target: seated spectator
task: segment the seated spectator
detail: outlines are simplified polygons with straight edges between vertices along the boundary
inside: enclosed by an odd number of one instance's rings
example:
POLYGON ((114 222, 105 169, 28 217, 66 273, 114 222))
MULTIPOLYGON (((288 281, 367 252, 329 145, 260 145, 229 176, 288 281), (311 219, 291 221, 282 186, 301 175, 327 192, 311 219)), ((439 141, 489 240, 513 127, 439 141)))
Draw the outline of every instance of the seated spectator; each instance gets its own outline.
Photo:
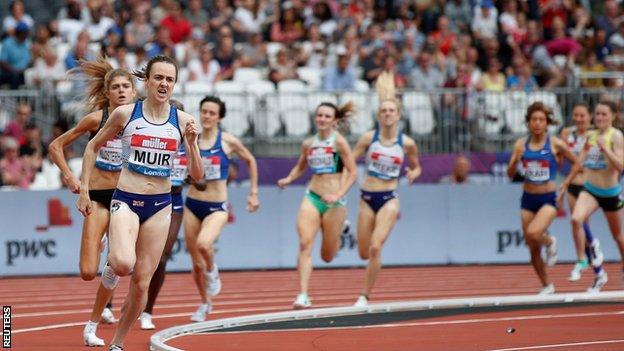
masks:
POLYGON ((212 87, 219 79, 220 66, 218 62, 213 58, 212 49, 210 46, 206 45, 201 48, 199 58, 192 59, 187 66, 190 72, 189 81, 199 81, 204 83, 208 86, 212 87))
POLYGON ((21 145, 25 143, 25 130, 26 124, 30 121, 31 117, 31 107, 26 103, 19 103, 16 108, 15 113, 15 117, 5 126, 4 133, 6 136, 14 138, 17 142, 21 145))
POLYGON ((241 61, 237 53, 234 48, 234 42, 232 37, 223 37, 220 41, 218 47, 216 51, 215 58, 219 64, 220 70, 218 80, 229 80, 233 78, 235 70, 241 65, 241 61))
POLYGON ((146 45, 145 50, 148 59, 158 55, 164 54, 167 52, 174 52, 173 46, 175 46, 171 40, 169 28, 162 26, 158 27, 154 41, 146 45))
MULTIPOLYGON (((582 58, 582 63, 580 69, 582 73, 599 73, 606 72, 607 68, 603 64, 597 60, 596 52, 592 51, 587 51, 582 58)), ((581 87, 596 88, 600 88, 604 87, 604 83, 603 79, 598 78, 594 79, 581 79, 581 87)))
POLYGON ((234 12, 233 16, 234 20, 232 24, 235 32, 242 38, 249 38, 251 35, 259 33, 263 30, 261 27, 265 20, 265 14, 261 7, 260 1, 252 0, 243 0, 234 12))
POLYGON ((114 20, 111 18, 103 15, 104 8, 101 0, 94 1, 89 1, 89 6, 90 20, 87 25, 86 28, 89 34, 91 41, 96 42, 102 41, 106 35, 109 29, 116 25, 114 20))
POLYGON ((287 44, 298 41, 304 36, 303 21, 295 10, 291 1, 284 1, 281 6, 281 14, 278 21, 272 24, 270 30, 270 40, 274 42, 279 42, 287 44))
POLYGON ((504 75, 501 70, 502 68, 500 63, 497 58, 490 58, 489 63, 487 69, 481 77, 481 79, 477 87, 480 90, 488 91, 493 92, 504 92, 506 84, 506 79, 504 75))
POLYGON ((202 8, 202 0, 189 0, 187 8, 184 12, 184 16, 191 24, 193 28, 198 28, 205 32, 209 29, 209 16, 207 11, 202 8))
POLYGON ((228 0, 213 0, 212 3, 212 7, 209 12, 210 19, 209 24, 209 31, 218 31, 221 27, 226 26, 230 24, 233 18, 233 8, 229 4, 228 0))
POLYGON ((184 17, 182 4, 180 1, 174 0, 170 6, 168 14, 161 22, 159 26, 168 28, 170 33, 170 39, 173 44, 176 44, 184 41, 190 37, 192 26, 190 22, 184 17))
POLYGON ((356 78, 354 73, 349 67, 349 57, 346 50, 343 48, 337 52, 338 56, 338 60, 337 65, 327 68, 324 73, 322 84, 322 90, 329 91, 335 91, 354 90, 356 78))
POLYGON ((166 16, 168 13, 169 7, 171 6, 172 0, 160 0, 157 6, 151 8, 150 12, 150 16, 151 24, 155 27, 159 26, 161 22, 166 16))
POLYGON ((472 10, 470 6, 470 2, 461 0, 451 0, 446 2, 445 6, 444 11, 445 16, 449 19, 449 29, 457 34, 469 32, 470 28, 470 24, 472 19, 472 10))
POLYGON ((262 39, 262 33, 252 34, 249 41, 242 44, 241 55, 241 65, 245 67, 265 68, 268 66, 267 49, 267 45, 262 39))
POLYGON ((34 20, 30 15, 25 13, 24 4, 22 0, 14 0, 10 2, 9 9, 10 14, 6 16, 3 20, 2 28, 5 35, 10 36, 14 35, 15 30, 16 26, 20 23, 25 23, 29 29, 32 29, 34 25, 34 20))
POLYGON ((471 26, 475 39, 479 41, 488 38, 496 38, 498 33, 498 25, 497 21, 498 13, 492 0, 482 0, 477 10, 476 8, 471 26))
POLYGON ((66 2, 66 7, 63 8, 59 14, 58 27, 58 31, 64 42, 72 44, 76 43, 77 39, 82 32, 85 31, 86 27, 90 20, 90 15, 88 10, 84 8, 81 2, 76 0, 71 0, 66 2))
POLYGON ((0 85, 8 84, 11 89, 17 89, 25 83, 24 76, 24 71, 30 66, 32 58, 31 53, 31 45, 28 39, 29 29, 27 24, 20 22, 15 28, 15 33, 14 37, 7 37, 2 43, 2 47, 0 53, 0 85))
POLYGON ((65 78, 66 72, 64 63, 58 59, 56 52, 51 46, 46 46, 43 50, 43 57, 36 60, 32 69, 33 84, 37 87, 50 91, 54 91, 57 83, 65 78))
POLYGON ((574 39, 568 36, 565 31, 565 24, 562 19, 557 17, 552 22, 552 39, 546 42, 545 46, 550 56, 553 57, 559 55, 566 56, 567 59, 565 67, 570 68, 574 67, 577 55, 582 51, 582 46, 574 39))
POLYGON ((468 184, 473 183, 469 175, 471 170, 471 161, 466 155, 460 155, 456 157, 454 163, 454 167, 452 173, 448 175, 442 177, 439 181, 439 183, 444 184, 468 184))
POLYGON ((24 159, 24 161, 29 163, 31 169, 37 172, 41 170, 43 161, 47 156, 47 147, 42 140, 41 129, 32 121, 25 126, 25 143, 19 147, 19 156, 24 159))
POLYGON ((449 26, 449 22, 448 18, 444 16, 440 16, 437 21, 437 30, 431 34, 433 38, 443 55, 447 56, 450 52, 455 43, 456 39, 455 33, 450 30, 449 26))
POLYGON ((383 65, 385 60, 386 54, 385 50, 382 48, 376 48, 372 53, 372 54, 364 59, 362 65, 363 70, 364 78, 369 84, 369 85, 376 81, 379 76, 383 70, 383 65))
POLYGON ((276 58, 275 63, 271 65, 269 76, 269 80, 277 85, 280 81, 298 78, 297 68, 295 60, 291 56, 290 52, 287 48, 282 48, 277 54, 276 58))
POLYGON ((18 150, 19 152, 19 146, 17 141, 12 138, 4 138, 2 148, 3 146, 3 156, 0 160, 0 177, 4 186, 15 186, 23 189, 27 189, 34 178, 34 173, 28 162, 19 157, 18 150))
POLYGON ((518 57, 512 62, 513 69, 512 73, 507 77, 506 84, 509 89, 530 92, 539 88, 536 80, 532 73, 531 65, 527 61, 520 57, 518 57))
POLYGON ((326 39, 332 40, 334 36, 334 33, 337 27, 337 23, 334 19, 331 9, 326 0, 322 0, 312 3, 312 11, 311 15, 306 22, 306 26, 312 23, 318 23, 320 32, 326 39))
POLYGON ((74 49, 70 51, 64 59, 65 67, 68 70, 74 68, 78 66, 78 60, 82 59, 87 60, 94 60, 95 56, 89 51, 89 44, 90 38, 88 32, 82 31, 78 36, 74 49))
POLYGON ((153 26, 148 22, 147 15, 145 12, 134 10, 132 14, 131 21, 125 26, 124 33, 124 37, 126 45, 129 49, 133 51, 140 47, 143 47, 154 39, 155 32, 153 26))
POLYGON ((418 62, 411 72, 411 86, 418 90, 434 90, 442 87, 444 83, 444 77, 440 70, 436 66, 432 65, 432 59, 431 54, 427 51, 422 51, 418 57, 418 62))

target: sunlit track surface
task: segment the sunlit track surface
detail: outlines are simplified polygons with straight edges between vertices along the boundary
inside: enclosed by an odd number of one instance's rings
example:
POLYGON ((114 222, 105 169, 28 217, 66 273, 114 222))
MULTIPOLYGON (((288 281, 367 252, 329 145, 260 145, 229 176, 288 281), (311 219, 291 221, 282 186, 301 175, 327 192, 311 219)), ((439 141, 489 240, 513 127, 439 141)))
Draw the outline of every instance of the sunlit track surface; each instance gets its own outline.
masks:
MULTIPOLYGON (((547 345, 544 349, 623 350, 624 343, 619 342, 624 316, 611 306, 592 306, 590 307, 533 311, 528 314, 546 315, 553 314, 578 314, 584 317, 572 317, 508 320, 509 316, 524 316, 527 312, 475 314, 458 317, 440 317, 431 322, 449 320, 453 323, 421 324, 429 322, 420 320, 413 326, 407 322, 383 328, 384 340, 396 340, 396 345, 371 342, 360 344, 339 344, 342 338, 366 340, 367 335, 377 335, 378 329, 355 328, 336 331, 296 331, 296 339, 289 341, 287 333, 277 337, 271 333, 250 333, 237 335, 234 343, 229 335, 211 336, 210 343, 224 347, 247 345, 239 349, 274 350, 314 349, 315 345, 327 350, 351 348, 378 350, 405 349, 401 347, 416 340, 428 350, 480 350, 547 345), (477 340, 490 328, 506 343, 494 343, 477 340), (525 340, 531 330, 551 337, 544 340, 525 340), (439 341, 452 339, 468 342, 470 347, 463 348, 459 345, 445 344, 439 341), (451 330, 473 331, 474 336, 449 335, 451 330), (518 331, 512 334, 506 334, 504 324, 513 324, 518 331), (572 344, 561 348, 549 348, 555 344, 572 344), (282 344, 267 341, 274 338, 286 341, 282 344), (456 322, 460 319, 475 321, 471 323, 456 322), (553 333, 558 325, 562 333, 553 333)), ((0 280, 0 297, 2 304, 12 306, 13 347, 17 350, 84 350, 81 336, 82 324, 87 320, 99 280, 84 282, 78 277, 52 277, 48 278, 13 278, 0 280)), ((370 302, 477 296, 496 296, 512 294, 532 294, 541 288, 529 265, 506 266, 471 266, 390 268, 383 269, 370 302)), ((289 310, 298 289, 298 279, 295 271, 222 272, 223 287, 222 294, 215 299, 215 308, 209 319, 274 312, 289 310)), ((154 321, 158 330, 175 325, 186 324, 190 314, 196 309, 199 299, 189 273, 169 274, 155 308, 154 321)), ((313 272, 310 293, 315 308, 350 305, 355 301, 363 283, 364 269, 319 270, 313 272)), ((586 273, 580 281, 572 283, 566 280, 571 264, 557 266, 550 270, 558 292, 582 292, 590 285, 593 278, 592 273, 586 273)), ((141 331, 136 323, 126 343, 125 350, 146 350, 153 331, 141 331)), ((621 265, 610 264, 605 267, 611 279, 604 290, 621 289, 621 265)), ((128 279, 124 278, 120 283, 114 299, 114 309, 117 316, 128 287, 128 279)), ((179 338, 185 349, 201 349, 208 339, 179 338)), ((106 340, 111 340, 115 325, 100 325, 98 335, 106 340)))

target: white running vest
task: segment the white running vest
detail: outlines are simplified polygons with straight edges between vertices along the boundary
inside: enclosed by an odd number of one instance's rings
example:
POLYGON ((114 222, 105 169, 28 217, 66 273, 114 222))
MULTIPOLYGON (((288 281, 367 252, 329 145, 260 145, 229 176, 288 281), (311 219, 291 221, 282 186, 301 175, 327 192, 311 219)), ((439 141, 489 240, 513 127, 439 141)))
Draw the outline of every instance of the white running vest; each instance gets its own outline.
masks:
POLYGON ((390 146, 384 146, 379 139, 379 131, 378 128, 375 132, 373 139, 368 149, 366 157, 367 171, 368 175, 385 180, 391 180, 399 177, 404 157, 403 142, 402 133, 399 131, 397 142, 390 146))
POLYGON ((182 138, 182 134, 180 130, 177 111, 176 107, 171 107, 168 120, 162 124, 154 124, 147 121, 143 116, 142 109, 143 105, 142 100, 136 103, 130 119, 123 131, 122 139, 124 151, 124 165, 131 171, 144 175, 158 177, 170 177, 174 164, 174 159, 182 138))

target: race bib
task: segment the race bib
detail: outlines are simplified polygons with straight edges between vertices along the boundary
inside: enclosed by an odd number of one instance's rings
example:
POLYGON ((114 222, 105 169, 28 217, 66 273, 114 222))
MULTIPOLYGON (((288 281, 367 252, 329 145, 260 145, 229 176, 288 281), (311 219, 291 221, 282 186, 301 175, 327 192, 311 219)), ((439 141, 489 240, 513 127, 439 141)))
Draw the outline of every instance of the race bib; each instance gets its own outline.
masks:
POLYGON ((318 147, 310 149, 307 159, 309 167, 316 173, 319 172, 329 172, 333 171, 334 165, 334 155, 332 147, 318 147))
POLYGON ((402 160, 400 157, 384 155, 376 152, 373 152, 370 157, 370 161, 368 165, 368 170, 377 174, 386 176, 391 178, 395 178, 399 176, 402 160))
POLYGON ((214 156, 203 157, 204 173, 205 173, 204 178, 206 180, 216 180, 221 178, 221 160, 219 156, 216 155, 214 156))
POLYGON ((550 174, 549 161, 545 160, 539 160, 527 161, 523 161, 523 166, 525 173, 524 175, 527 180, 534 182, 547 182, 550 178, 550 174))
POLYGON ((171 181, 177 184, 178 183, 182 183, 186 179, 187 173, 187 158, 184 156, 180 157, 178 157, 174 158, 174 163, 171 175, 171 181))
POLYGON ((123 152, 122 141, 119 139, 114 139, 106 142, 106 144, 99 149, 96 160, 96 167, 103 170, 110 171, 117 171, 121 170, 122 164, 122 150, 123 152))

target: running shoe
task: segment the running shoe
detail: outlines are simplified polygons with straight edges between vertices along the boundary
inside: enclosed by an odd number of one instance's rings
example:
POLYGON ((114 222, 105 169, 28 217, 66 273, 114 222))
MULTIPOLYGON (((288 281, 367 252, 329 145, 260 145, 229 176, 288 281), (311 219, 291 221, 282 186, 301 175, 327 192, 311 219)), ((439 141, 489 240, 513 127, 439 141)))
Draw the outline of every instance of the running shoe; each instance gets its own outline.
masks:
POLYGON ((343 234, 347 234, 349 233, 351 228, 350 229, 351 224, 349 220, 348 219, 345 219, 344 223, 343 221, 343 227, 342 232, 343 234))
POLYGON ((101 322, 103 322, 107 324, 112 324, 118 321, 115 318, 113 313, 111 309, 107 307, 108 308, 104 308, 101 315, 101 322))
POLYGON ((222 285, 220 280, 218 267, 217 267, 216 262, 213 266, 213 270, 209 272, 205 271, 204 275, 206 282, 206 293, 212 297, 216 296, 220 293, 222 285))
POLYGON ((152 315, 148 313, 144 312, 142 312, 139 318, 140 322, 140 328, 143 330, 151 330, 155 329, 155 326, 152 321, 152 315))
POLYGON ((123 347, 116 345, 110 345, 108 351, 123 351, 123 347))
POLYGON ((194 314, 191 315, 190 320, 194 322, 202 322, 206 320, 206 315, 210 313, 212 309, 212 307, 210 303, 206 303, 208 304, 200 304, 200 305, 194 314))
POLYGON ((308 308, 312 305, 311 301, 309 297, 306 293, 301 293, 299 294, 298 294, 293 304, 293 308, 297 310, 300 309, 308 308))
POLYGON ((593 283, 591 287, 587 289, 588 294, 589 293, 596 293, 600 292, 603 286, 608 282, 608 278, 607 273, 603 270, 602 269, 601 273, 596 276, 593 283))
POLYGON ((366 296, 362 295, 360 295, 354 305, 356 307, 364 307, 368 306, 368 299, 366 296))
POLYGON ((104 340, 97 337, 96 334, 97 327, 97 323, 88 321, 85 326, 83 333, 83 338, 85 346, 91 346, 89 347, 98 346, 105 346, 104 340))
POLYGON ((568 278, 569 281, 577 281, 581 278, 582 272, 588 268, 589 264, 586 260, 579 260, 574 266, 568 278))
POLYGON ((601 266, 604 261, 604 255, 600 247, 600 243, 598 239, 596 238, 595 237, 589 246, 589 252, 591 260, 591 262, 594 267, 598 267, 601 266))
POLYGON ((555 289, 554 284, 551 283, 542 288, 539 292, 538 295, 550 295, 555 293, 555 289))
POLYGON ((547 245, 547 251, 546 264, 549 266, 553 266, 556 264, 557 260, 557 240, 555 236, 550 235, 552 242, 548 247, 547 245))

